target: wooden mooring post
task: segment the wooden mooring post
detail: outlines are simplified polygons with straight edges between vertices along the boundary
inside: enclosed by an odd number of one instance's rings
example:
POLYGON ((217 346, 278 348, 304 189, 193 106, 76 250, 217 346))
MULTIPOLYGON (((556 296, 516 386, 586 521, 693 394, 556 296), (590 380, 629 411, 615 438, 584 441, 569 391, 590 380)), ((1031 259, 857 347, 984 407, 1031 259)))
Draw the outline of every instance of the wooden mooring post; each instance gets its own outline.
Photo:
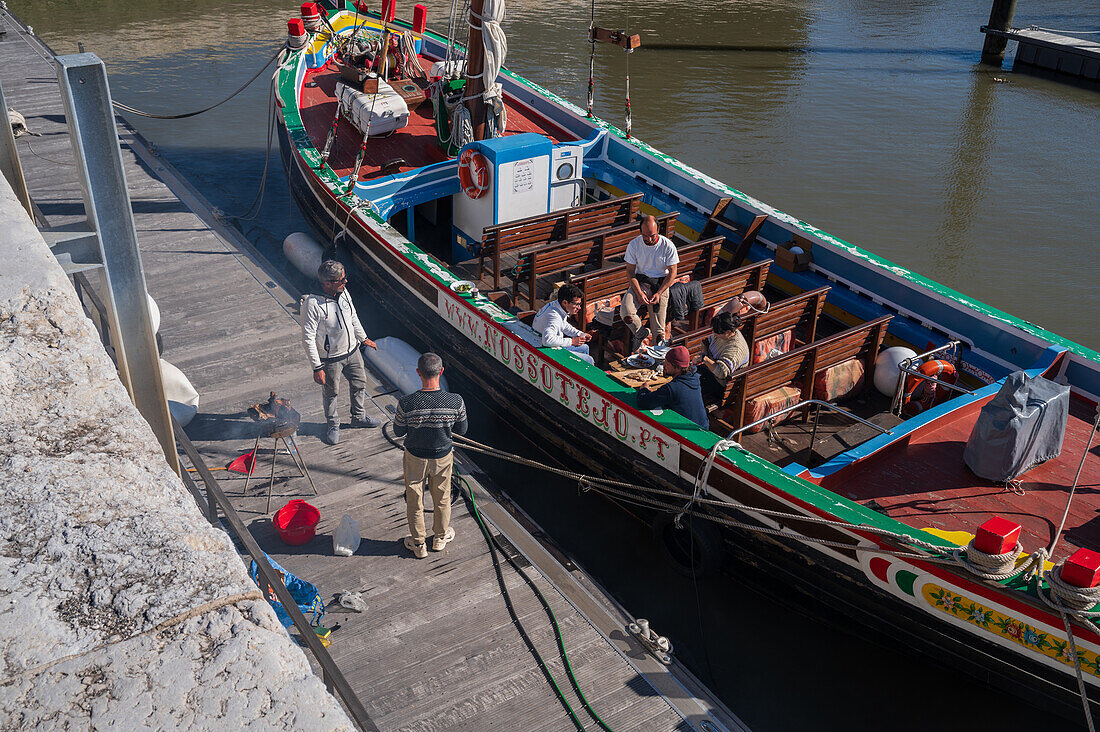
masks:
MULTIPOLYGON (((987 27, 991 29, 1004 32, 1010 29, 1016 7, 1017 0, 993 0, 992 8, 987 27)), ((981 63, 999 66, 1002 64, 1008 41, 1003 35, 995 33, 986 33, 981 59, 981 63)))

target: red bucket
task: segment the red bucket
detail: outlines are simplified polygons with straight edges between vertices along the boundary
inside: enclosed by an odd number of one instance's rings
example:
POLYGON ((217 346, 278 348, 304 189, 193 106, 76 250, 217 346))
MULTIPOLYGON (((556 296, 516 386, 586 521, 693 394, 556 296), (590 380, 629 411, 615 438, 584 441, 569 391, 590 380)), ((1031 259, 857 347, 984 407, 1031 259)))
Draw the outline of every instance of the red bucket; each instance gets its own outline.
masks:
POLYGON ((319 521, 320 513, 315 507, 300 499, 293 499, 277 511, 273 518, 273 523, 280 537, 286 544, 293 545, 305 544, 314 538, 316 526, 319 521))

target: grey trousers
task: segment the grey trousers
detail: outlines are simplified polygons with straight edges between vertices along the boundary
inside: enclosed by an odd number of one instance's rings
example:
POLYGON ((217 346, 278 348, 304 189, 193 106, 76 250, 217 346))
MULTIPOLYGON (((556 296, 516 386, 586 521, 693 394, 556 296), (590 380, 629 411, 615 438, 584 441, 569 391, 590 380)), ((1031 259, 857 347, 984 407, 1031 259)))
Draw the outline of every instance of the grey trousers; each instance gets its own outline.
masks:
POLYGON ((351 392, 351 419, 361 419, 366 416, 366 371, 360 351, 357 349, 343 358, 324 363, 325 384, 322 388, 325 418, 330 426, 339 424, 337 401, 339 390, 339 376, 341 372, 348 380, 351 392))

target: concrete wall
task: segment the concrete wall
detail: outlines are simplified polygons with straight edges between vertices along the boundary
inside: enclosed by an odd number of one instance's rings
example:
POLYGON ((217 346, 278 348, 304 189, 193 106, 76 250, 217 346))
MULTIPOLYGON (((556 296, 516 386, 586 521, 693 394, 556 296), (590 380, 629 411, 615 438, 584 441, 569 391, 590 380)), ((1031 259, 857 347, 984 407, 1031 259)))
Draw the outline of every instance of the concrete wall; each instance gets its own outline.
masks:
POLYGON ((142 727, 204 729, 242 728, 353 729, 351 722, 311 669, 301 649, 288 636, 250 578, 227 536, 206 523, 189 494, 166 464, 155 437, 130 401, 71 286, 4 179, 0 175, 0 728, 142 727))

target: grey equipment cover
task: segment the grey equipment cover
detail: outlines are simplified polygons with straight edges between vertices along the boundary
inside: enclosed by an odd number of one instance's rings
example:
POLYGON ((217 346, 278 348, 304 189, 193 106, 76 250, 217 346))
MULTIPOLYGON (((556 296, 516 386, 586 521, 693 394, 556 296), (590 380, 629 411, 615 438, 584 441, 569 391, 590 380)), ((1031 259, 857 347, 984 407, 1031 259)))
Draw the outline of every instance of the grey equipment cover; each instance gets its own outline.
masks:
POLYGON ((965 447, 964 459, 968 467, 978 476, 1000 482, 1012 481, 1035 465, 1060 455, 1068 418, 1070 389, 1039 376, 1029 377, 1023 370, 1010 374, 995 397, 983 407, 965 447))

